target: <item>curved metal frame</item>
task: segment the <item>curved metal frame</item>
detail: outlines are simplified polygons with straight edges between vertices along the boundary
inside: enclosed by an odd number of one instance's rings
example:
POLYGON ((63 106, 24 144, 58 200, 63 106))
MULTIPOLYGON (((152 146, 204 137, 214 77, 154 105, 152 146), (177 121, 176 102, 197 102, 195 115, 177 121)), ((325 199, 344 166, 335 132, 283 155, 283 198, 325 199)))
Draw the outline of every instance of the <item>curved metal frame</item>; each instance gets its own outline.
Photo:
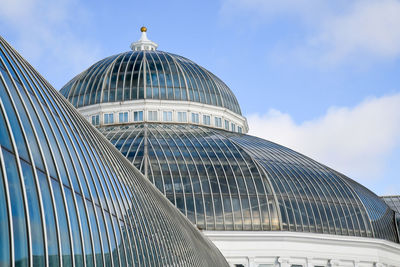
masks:
POLYGON ((132 163, 143 171, 143 166, 148 165, 149 172, 148 177, 185 215, 189 213, 185 198, 187 196, 183 190, 184 205, 178 204, 177 200, 181 193, 176 188, 185 188, 184 180, 190 181, 191 195, 202 195, 203 212, 195 210, 195 216, 188 218, 201 229, 211 230, 284 230, 354 236, 376 237, 397 242, 395 225, 392 211, 372 192, 339 173, 305 156, 277 144, 251 136, 215 129, 192 125, 152 123, 153 124, 133 124, 121 126, 106 126, 98 128, 132 163), (197 178, 202 187, 195 187, 192 176, 187 180, 187 172, 183 175, 180 166, 187 168, 195 166, 197 178), (148 163, 144 163, 144 157, 135 157, 147 148, 143 139, 147 139, 148 163), (141 143, 135 146, 128 141, 129 148, 125 147, 127 138, 132 140, 141 139, 141 143), (263 217, 262 203, 268 203, 268 218, 263 217), (257 183, 262 184, 262 190, 257 189, 257 183), (149 134, 144 136, 143 126, 149 134), (163 188, 170 188, 169 194, 163 188), (201 224, 203 217, 206 224, 201 224), (179 170, 172 173, 173 168, 179 170), (235 204, 238 208, 234 213, 235 204), (206 203, 212 204, 209 208, 206 203))
MULTIPOLYGON (((0 263, 12 266, 132 266, 227 266, 225 259, 210 241, 204 239, 185 217, 181 214, 113 147, 53 88, 13 49, 0 36, 0 125, 0 174, 0 200, 0 214, 6 214, 4 218, 0 216, 0 225, 6 232, 0 232, 0 236, 8 241, 0 250, 0 263)), ((80 86, 78 91, 88 93, 88 88, 80 86)))
POLYGON ((61 93, 77 108, 100 103, 125 101, 141 99, 179 100, 197 102, 210 105, 223 107, 241 115, 240 107, 236 98, 230 89, 218 78, 210 72, 184 57, 160 51, 145 51, 131 51, 112 56, 104 59, 96 63, 88 69, 77 76, 69 82, 61 89, 61 93), (171 85, 168 84, 167 73, 171 78, 171 85), (131 84, 135 76, 137 79, 137 84, 131 84), (144 91, 142 96, 139 92, 143 86, 144 91), (126 90, 130 91, 128 98, 126 90), (134 67, 139 64, 139 69, 134 67), (165 79, 160 79, 161 74, 165 79), (176 78, 179 82, 175 82, 176 78), (173 64, 175 68, 171 67, 173 64), (142 76, 143 81, 140 80, 142 76), (94 93, 96 96, 92 97, 94 93))

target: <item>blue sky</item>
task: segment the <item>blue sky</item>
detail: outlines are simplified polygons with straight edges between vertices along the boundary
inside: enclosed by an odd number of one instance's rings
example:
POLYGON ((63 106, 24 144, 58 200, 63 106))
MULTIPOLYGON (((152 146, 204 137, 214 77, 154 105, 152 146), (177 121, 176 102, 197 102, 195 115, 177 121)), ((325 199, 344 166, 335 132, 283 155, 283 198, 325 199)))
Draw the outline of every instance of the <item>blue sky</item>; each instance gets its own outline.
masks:
POLYGON ((147 25, 149 38, 159 44, 159 49, 184 56, 207 68, 226 82, 236 95, 241 105, 243 114, 249 118, 250 133, 288 146, 326 164, 360 182, 379 194, 400 194, 400 15, 400 0, 284 0, 154 1, 3 0, 0 12, 0 27, 2 36, 9 42, 58 89, 73 77, 98 60, 108 56, 128 50, 131 42, 138 40, 140 26, 147 25))

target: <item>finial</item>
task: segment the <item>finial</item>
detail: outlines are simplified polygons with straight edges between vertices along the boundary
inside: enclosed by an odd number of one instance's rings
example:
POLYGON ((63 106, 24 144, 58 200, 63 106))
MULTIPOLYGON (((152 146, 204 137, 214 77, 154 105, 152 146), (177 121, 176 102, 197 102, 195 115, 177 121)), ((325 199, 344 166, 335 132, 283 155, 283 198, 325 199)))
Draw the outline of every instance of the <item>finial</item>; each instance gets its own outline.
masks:
POLYGON ((133 42, 130 47, 131 47, 131 49, 135 51, 146 50, 156 50, 158 46, 158 45, 147 38, 147 28, 144 26, 143 25, 140 29, 141 33, 141 37, 137 42, 133 42))

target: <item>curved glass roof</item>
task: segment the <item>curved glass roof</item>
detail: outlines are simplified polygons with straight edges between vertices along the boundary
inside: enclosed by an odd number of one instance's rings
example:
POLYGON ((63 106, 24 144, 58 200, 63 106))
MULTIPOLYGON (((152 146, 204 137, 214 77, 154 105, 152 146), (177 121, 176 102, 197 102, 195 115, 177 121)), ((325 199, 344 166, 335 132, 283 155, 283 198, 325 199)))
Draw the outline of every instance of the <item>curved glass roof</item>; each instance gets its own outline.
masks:
POLYGON ((301 154, 282 146, 256 137, 192 125, 157 124, 132 124, 128 126, 114 126, 100 127, 99 130, 173 203, 200 229, 213 230, 276 230, 321 233, 352 236, 374 237, 398 242, 395 228, 394 213, 382 200, 367 189, 343 175, 301 154))
POLYGON ((142 99, 171 100, 196 102, 226 108, 240 115, 241 111, 237 99, 228 86, 217 77, 207 70, 186 58, 166 52, 151 50, 143 50, 139 51, 131 51, 112 56, 99 61, 66 84, 60 91, 76 108, 102 103, 117 102, 142 99))
POLYGON ((224 258, 211 242, 205 239, 201 233, 147 181, 143 175, 135 168, 54 89, 14 50, 0 36, 0 260, 0 266, 189 266, 229 266, 224 258))

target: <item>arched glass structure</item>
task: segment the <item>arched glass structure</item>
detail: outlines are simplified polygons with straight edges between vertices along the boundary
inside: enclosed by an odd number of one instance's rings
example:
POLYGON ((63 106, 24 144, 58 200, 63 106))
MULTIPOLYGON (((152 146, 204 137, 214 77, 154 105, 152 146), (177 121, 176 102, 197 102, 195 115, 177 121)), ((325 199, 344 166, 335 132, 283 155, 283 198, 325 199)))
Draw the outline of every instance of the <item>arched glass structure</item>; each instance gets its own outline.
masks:
POLYGON ((106 58, 96 63, 73 79, 61 89, 61 93, 77 108, 101 103, 148 99, 182 101, 189 101, 227 108, 237 114, 241 115, 240 107, 234 94, 221 80, 210 72, 193 62, 181 56, 156 50, 144 50, 140 51, 130 51, 106 58))
POLYGON ((202 234, 178 211, 100 134, 8 44, 0 36, 0 266, 227 266, 226 261, 212 243, 203 238, 202 234))
POLYGON ((109 126, 98 128, 111 142, 125 156, 173 203, 194 223, 202 230, 277 230, 321 233, 351 236, 373 237, 398 242, 395 228, 394 213, 381 199, 367 189, 339 173, 305 156, 277 144, 252 136, 198 126, 166 124, 132 124, 128 126, 109 126))

